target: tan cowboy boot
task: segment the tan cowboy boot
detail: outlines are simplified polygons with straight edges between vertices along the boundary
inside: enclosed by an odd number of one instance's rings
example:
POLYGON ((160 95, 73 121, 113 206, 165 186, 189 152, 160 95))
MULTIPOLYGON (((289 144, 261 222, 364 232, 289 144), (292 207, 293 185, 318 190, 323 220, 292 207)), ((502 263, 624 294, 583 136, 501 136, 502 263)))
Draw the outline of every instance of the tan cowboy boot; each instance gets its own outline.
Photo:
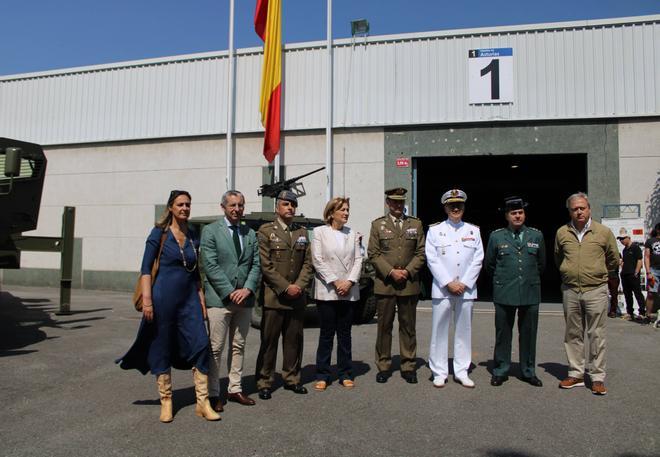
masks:
POLYGON ((193 376, 195 387, 196 399, 197 401, 195 409, 195 414, 198 416, 203 417, 207 420, 212 421, 216 421, 221 419, 220 415, 215 412, 211 406, 208 397, 208 376, 200 372, 200 371, 193 367, 193 376))
POLYGON ((171 373, 167 372, 157 376, 158 390, 159 390, 161 406, 160 419, 161 422, 166 423, 172 422, 173 418, 172 391, 171 373))

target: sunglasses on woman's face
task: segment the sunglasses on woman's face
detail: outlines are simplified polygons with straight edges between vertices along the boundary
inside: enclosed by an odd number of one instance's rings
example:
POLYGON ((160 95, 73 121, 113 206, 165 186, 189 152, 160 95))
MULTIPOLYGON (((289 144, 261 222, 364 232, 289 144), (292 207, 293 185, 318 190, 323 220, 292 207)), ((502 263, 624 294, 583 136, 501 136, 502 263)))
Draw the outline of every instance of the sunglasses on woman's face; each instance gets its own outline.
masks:
POLYGON ((184 190, 172 190, 168 199, 168 205, 171 205, 178 196, 183 195, 189 196, 188 192, 184 190))

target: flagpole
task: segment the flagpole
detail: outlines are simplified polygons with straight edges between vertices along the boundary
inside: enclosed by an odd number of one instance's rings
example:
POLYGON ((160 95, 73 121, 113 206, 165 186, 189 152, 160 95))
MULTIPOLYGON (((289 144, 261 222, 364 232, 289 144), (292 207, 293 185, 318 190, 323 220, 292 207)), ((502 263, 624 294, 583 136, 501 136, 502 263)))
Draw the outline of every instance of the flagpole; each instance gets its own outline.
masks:
MULTIPOLYGON (((283 148, 282 149, 283 142, 283 138, 280 136, 279 151, 275 157, 273 162, 274 170, 274 174, 273 178, 276 183, 282 179, 280 171, 281 171, 282 158, 283 148)), ((279 52, 283 55, 283 45, 279 52)), ((280 124, 279 128, 281 129, 282 126, 280 118, 280 124)), ((281 22, 280 25, 281 27, 281 22)))
POLYGON ((332 42, 332 0, 327 0, 327 90, 327 107, 326 130, 326 174, 327 178, 326 193, 326 200, 329 201, 333 196, 333 149, 332 134, 333 112, 333 65, 332 42))
POLYGON ((226 147, 226 182, 227 190, 234 190, 234 162, 233 139, 233 131, 235 92, 234 47, 234 0, 230 0, 229 29, 228 74, 228 97, 227 120, 226 147))

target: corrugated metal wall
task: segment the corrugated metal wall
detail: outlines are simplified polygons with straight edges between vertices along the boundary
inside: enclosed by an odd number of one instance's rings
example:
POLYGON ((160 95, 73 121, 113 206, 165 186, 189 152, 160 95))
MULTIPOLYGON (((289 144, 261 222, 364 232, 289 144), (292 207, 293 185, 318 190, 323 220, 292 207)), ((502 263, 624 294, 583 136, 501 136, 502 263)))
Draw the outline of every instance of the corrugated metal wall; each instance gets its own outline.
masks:
MULTIPOLYGON (((334 47, 334 127, 347 127, 517 120, 660 116, 660 15, 637 18, 529 26, 505 27, 370 38, 365 41, 338 40, 334 47), (468 105, 467 53, 470 48, 512 47, 514 51, 514 103, 506 105, 468 105)), ((0 135, 45 144, 62 144, 226 133, 227 53, 221 52, 0 78, 0 135)), ((286 47, 284 62, 285 76, 283 122, 285 130, 324 128, 326 111, 326 49, 319 42, 286 47)), ((236 133, 261 131, 258 109, 262 54, 256 49, 238 51, 235 125, 236 133)))

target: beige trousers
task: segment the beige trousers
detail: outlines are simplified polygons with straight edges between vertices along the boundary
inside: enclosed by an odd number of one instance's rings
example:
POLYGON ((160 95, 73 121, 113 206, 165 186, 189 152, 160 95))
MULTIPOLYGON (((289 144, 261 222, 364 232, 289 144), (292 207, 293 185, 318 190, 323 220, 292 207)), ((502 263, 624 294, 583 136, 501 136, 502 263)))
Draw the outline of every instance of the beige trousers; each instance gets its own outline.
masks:
POLYGON ((564 343, 569 366, 568 376, 583 379, 585 374, 585 332, 588 340, 588 367, 589 375, 592 381, 604 381, 606 364, 606 337, 605 333, 608 304, 608 287, 606 283, 595 289, 582 293, 562 285, 562 292, 564 312, 566 326, 564 343))
POLYGON ((222 353, 224 352, 227 340, 232 341, 227 354, 227 363, 229 383, 228 388, 228 393, 235 393, 242 392, 241 380, 243 368, 245 343, 250 325, 252 308, 233 305, 226 307, 209 307, 207 311, 209 323, 209 334, 211 350, 209 369, 209 397, 219 397, 219 379, 222 353))

